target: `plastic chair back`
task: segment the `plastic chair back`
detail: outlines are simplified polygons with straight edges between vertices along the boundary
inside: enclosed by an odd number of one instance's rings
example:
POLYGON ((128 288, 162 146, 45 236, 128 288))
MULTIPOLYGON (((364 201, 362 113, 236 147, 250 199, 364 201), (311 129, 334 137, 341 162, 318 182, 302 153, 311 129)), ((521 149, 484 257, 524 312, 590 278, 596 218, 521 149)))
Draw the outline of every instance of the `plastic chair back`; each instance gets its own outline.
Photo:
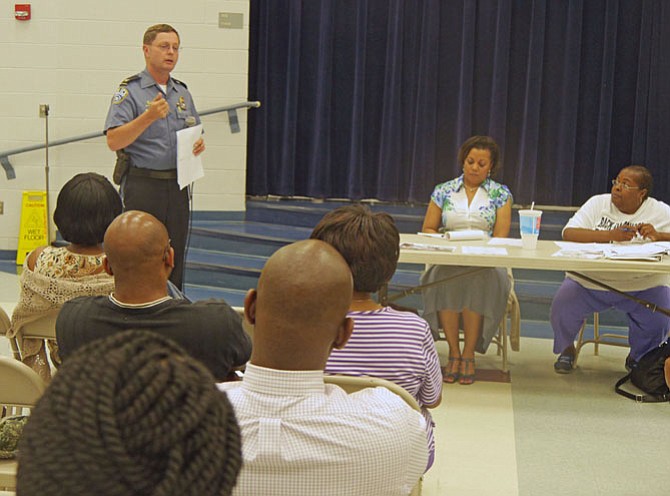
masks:
MULTIPOLYGON (((29 367, 21 362, 12 358, 0 356, 0 408, 8 415, 14 415, 21 414, 24 408, 32 408, 37 402, 47 387, 38 374, 29 367)), ((14 490, 16 485, 16 476, 17 464, 16 460, 0 460, 0 490, 14 490)))
POLYGON ((56 340, 56 335, 55 324, 60 309, 56 309, 37 319, 24 324, 18 329, 15 336, 11 340, 15 358, 21 359, 19 343, 25 338, 46 339, 56 340))

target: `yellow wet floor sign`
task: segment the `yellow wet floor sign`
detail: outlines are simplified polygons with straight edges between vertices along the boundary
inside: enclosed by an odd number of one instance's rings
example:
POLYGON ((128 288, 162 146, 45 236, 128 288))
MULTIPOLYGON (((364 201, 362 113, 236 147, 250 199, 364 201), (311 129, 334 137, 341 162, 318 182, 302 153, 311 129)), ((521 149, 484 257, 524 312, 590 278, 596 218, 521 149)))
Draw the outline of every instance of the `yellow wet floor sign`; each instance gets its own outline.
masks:
POLYGON ((42 191, 23 191, 20 229, 18 243, 16 262, 17 265, 22 265, 27 255, 35 248, 48 244, 47 239, 47 217, 46 192, 42 191))

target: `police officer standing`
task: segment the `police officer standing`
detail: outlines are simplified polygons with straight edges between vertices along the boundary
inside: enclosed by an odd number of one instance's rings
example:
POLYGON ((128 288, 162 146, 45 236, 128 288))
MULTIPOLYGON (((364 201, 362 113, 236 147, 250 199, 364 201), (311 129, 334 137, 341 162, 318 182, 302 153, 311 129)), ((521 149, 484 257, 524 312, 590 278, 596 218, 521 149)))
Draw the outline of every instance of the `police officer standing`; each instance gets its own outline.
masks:
MULTIPOLYGON (((143 49, 146 66, 145 70, 124 80, 113 97, 105 124, 107 143, 110 149, 129 159, 127 170, 122 171, 121 190, 125 210, 141 210, 151 213, 165 225, 168 231, 175 254, 174 266, 170 279, 178 288, 182 290, 185 252, 189 222, 189 199, 188 188, 180 190, 177 181, 177 131, 201 123, 191 96, 185 83, 170 76, 179 58, 180 39, 176 30, 168 24, 158 24, 148 28, 144 34, 143 49)), ((201 137, 193 146, 193 155, 199 155, 206 148, 201 137)))

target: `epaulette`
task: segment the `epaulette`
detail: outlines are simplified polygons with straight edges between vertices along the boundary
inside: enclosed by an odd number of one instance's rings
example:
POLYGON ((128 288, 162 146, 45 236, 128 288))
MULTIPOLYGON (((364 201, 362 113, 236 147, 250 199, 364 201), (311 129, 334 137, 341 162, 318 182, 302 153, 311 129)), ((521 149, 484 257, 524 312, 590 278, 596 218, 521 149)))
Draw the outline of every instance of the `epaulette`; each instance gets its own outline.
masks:
POLYGON ((186 84, 183 82, 174 78, 172 78, 174 82, 182 86, 186 89, 188 89, 186 84))
POLYGON ((126 78, 121 82, 119 86, 127 86, 128 83, 132 81, 136 80, 140 78, 140 73, 133 75, 126 78))

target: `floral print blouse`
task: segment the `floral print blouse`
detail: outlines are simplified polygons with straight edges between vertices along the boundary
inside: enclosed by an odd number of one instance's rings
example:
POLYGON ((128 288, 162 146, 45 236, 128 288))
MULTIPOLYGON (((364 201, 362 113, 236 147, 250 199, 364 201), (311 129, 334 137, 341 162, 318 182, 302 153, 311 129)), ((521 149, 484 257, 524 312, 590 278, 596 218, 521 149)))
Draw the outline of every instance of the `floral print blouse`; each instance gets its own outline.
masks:
POLYGON ((447 231, 471 229, 479 229, 487 232, 492 235, 496 219, 496 211, 512 198, 512 194, 507 187, 488 178, 483 182, 477 191, 469 206, 465 189, 463 185, 463 175, 454 179, 437 185, 430 198, 442 211, 442 228, 447 231))

